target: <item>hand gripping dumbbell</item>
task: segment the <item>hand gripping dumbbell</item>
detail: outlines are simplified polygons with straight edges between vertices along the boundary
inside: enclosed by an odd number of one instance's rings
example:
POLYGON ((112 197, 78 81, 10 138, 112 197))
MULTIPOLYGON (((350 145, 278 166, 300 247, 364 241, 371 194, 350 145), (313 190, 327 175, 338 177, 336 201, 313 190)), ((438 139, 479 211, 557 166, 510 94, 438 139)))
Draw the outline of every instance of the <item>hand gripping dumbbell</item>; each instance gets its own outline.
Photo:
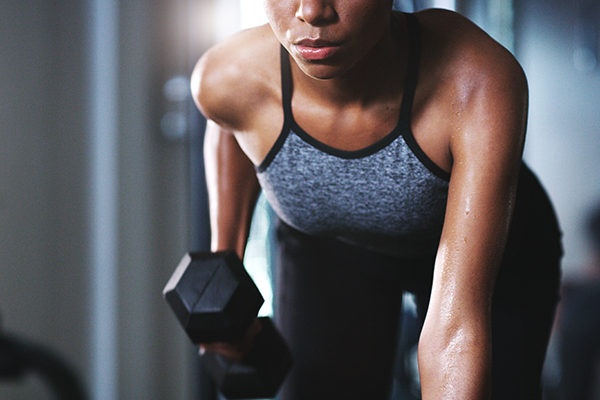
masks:
MULTIPOLYGON (((182 326, 193 343, 234 342, 242 339, 255 319, 264 300, 258 289, 246 271, 240 259, 234 251, 212 253, 204 252, 186 253, 163 290, 163 294, 182 326)), ((255 338, 252 348, 242 361, 237 362, 213 352, 205 352, 200 356, 205 367, 215 381, 222 394, 229 399, 271 398, 275 396, 292 364, 292 358, 289 349, 269 318, 259 318, 262 328, 255 338)))

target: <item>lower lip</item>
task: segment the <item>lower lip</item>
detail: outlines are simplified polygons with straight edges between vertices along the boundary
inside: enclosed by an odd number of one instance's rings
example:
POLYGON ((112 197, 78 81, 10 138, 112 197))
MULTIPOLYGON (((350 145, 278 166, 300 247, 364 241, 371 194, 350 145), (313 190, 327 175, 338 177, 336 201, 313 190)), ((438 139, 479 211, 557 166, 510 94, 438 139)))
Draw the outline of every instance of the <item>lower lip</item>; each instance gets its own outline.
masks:
POLYGON ((298 52, 302 57, 307 60, 323 60, 330 57, 338 50, 338 46, 313 47, 298 45, 296 48, 298 52))

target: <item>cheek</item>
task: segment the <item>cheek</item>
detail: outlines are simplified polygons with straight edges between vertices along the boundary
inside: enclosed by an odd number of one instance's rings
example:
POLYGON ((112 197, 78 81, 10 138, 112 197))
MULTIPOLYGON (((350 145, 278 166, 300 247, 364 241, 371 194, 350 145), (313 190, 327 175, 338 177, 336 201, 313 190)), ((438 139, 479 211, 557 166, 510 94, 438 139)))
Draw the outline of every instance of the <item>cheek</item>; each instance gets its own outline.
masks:
POLYGON ((392 2, 385 0, 376 0, 372 1, 350 1, 342 3, 345 7, 339 9, 340 19, 346 20, 348 25, 352 27, 356 33, 362 36, 378 36, 391 17, 392 11, 392 2))
POLYGON ((369 50, 381 39, 385 32, 385 27, 387 26, 385 18, 381 16, 380 12, 372 12, 373 10, 365 9, 365 13, 362 14, 349 21, 347 32, 349 40, 356 46, 356 50, 361 53, 369 50))
POLYGON ((286 32, 288 32, 292 21, 295 15, 294 4, 294 0, 263 0, 263 8, 264 10, 270 25, 278 39, 283 42, 286 38, 286 32))

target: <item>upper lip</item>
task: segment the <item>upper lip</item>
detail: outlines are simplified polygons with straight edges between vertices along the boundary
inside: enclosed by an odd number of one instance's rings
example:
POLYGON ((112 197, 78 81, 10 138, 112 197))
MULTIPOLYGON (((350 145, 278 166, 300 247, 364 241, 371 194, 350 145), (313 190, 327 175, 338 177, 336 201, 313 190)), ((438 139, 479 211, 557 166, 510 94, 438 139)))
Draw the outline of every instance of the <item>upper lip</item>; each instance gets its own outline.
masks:
POLYGON ((336 46, 334 43, 320 38, 315 39, 305 38, 307 39, 302 39, 296 42, 295 45, 300 46, 319 48, 324 47, 329 47, 336 46))

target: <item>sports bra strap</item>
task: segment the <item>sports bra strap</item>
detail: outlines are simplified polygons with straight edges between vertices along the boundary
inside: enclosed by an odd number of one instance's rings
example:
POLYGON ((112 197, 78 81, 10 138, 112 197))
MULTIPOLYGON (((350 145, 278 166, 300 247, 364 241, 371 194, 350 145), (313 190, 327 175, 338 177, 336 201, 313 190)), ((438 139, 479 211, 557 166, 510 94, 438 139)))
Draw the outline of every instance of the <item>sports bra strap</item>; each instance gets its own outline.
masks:
POLYGON ((291 103, 292 91, 292 84, 291 68, 288 51, 282 44, 280 47, 281 82, 282 86, 282 102, 284 113, 285 121, 291 121, 292 117, 291 103))
POLYGON ((418 75, 420 62, 421 44, 421 37, 419 24, 418 20, 414 14, 404 13, 407 23, 408 34, 410 39, 407 71, 405 79, 404 93, 400 113, 400 122, 406 124, 410 128, 410 118, 418 80, 418 75))

